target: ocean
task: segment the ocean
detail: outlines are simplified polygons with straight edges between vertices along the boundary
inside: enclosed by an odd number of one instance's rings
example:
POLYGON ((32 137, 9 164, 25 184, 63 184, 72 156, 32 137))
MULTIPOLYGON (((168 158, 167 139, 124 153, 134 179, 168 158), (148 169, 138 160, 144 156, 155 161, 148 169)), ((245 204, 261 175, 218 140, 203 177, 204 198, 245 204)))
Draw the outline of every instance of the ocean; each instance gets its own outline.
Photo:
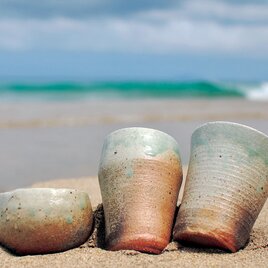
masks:
POLYGON ((156 98, 223 98, 245 98, 251 100, 268 100, 268 82, 241 83, 235 82, 190 81, 172 82, 165 81, 159 82, 144 82, 130 81, 108 82, 69 82, 65 81, 61 82, 12 82, 0 82, 0 101, 22 101, 26 100, 55 101, 70 101, 86 99, 101 99, 114 98, 133 99, 156 98))

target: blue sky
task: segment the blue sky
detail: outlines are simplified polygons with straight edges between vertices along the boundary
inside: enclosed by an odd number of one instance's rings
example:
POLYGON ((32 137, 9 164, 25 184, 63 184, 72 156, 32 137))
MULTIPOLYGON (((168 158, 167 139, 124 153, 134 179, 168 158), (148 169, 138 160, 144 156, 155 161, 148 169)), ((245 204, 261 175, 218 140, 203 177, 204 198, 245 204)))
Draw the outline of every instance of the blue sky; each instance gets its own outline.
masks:
POLYGON ((30 78, 41 79, 68 79, 111 80, 115 79, 148 80, 212 79, 217 80, 268 80, 268 1, 194 0, 183 1, 167 0, 142 1, 110 0, 48 0, 44 1, 28 0, 0 0, 0 75, 1 79, 13 78, 26 79, 30 78))

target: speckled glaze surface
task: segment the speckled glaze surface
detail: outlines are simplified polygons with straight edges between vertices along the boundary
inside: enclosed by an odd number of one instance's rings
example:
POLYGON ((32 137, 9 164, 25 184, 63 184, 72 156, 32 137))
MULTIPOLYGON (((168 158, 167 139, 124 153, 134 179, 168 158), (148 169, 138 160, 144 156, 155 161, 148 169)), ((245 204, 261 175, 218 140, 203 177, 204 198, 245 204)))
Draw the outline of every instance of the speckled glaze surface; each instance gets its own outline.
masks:
POLYGON ((10 192, 0 193, 0 243, 7 248, 19 255, 32 254, 39 254, 63 251, 81 245, 89 236, 91 231, 93 219, 93 214, 90 201, 87 193, 81 192, 76 190, 68 189, 33 188, 29 189, 20 189, 10 192))
POLYGON ((106 232, 106 245, 109 250, 133 249, 138 251, 159 254, 164 249, 170 240, 171 232, 178 195, 182 179, 182 171, 180 158, 177 143, 172 137, 162 132, 153 129, 141 128, 125 128, 112 133, 105 139, 99 169, 99 180, 103 202, 105 216, 106 232))
POLYGON ((211 122, 202 126, 195 131, 192 136, 191 155, 182 204, 181 204, 174 229, 174 239, 188 244, 221 248, 231 252, 235 252, 246 245, 249 238, 252 227, 268 196, 268 137, 262 133, 249 127, 234 123, 226 122, 211 122))

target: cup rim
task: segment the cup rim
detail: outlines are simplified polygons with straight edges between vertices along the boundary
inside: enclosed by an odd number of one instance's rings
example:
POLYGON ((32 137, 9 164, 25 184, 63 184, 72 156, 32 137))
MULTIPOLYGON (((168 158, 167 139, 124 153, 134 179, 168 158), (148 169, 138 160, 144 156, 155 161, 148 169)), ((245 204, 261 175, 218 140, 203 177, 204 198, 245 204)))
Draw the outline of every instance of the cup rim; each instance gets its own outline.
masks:
POLYGON ((127 127, 118 129, 114 131, 113 131, 107 135, 106 134, 105 140, 109 138, 111 136, 117 133, 118 132, 120 132, 124 130, 144 130, 153 131, 163 134, 171 139, 178 145, 178 143, 176 139, 174 137, 167 133, 163 131, 157 129, 144 127, 138 127, 140 126, 136 127, 134 126, 132 127, 127 127))
POLYGON ((223 125, 236 126, 242 129, 246 129, 251 131, 257 134, 262 136, 263 137, 268 140, 268 135, 252 127, 242 124, 234 122, 228 121, 210 121, 212 122, 207 122, 199 126, 193 131, 192 136, 198 130, 205 127, 210 125, 214 125, 218 124, 223 125))

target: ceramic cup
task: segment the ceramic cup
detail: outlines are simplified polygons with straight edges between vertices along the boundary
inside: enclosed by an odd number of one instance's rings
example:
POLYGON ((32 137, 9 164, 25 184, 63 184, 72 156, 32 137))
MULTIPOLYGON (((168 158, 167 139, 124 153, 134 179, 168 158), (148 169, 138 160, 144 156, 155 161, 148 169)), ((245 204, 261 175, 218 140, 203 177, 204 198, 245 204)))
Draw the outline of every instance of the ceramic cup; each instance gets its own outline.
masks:
POLYGON ((106 247, 110 250, 121 250, 126 249, 157 254, 161 253, 170 240, 171 232, 178 195, 182 179, 182 171, 177 142, 170 136, 157 130, 144 128, 127 128, 115 131, 106 137, 103 148, 99 169, 99 180, 103 202, 106 231, 106 247))
POLYGON ((92 226, 93 216, 91 205, 88 194, 80 191, 69 189, 31 188, 30 188, 28 189, 20 189, 10 192, 0 193, 0 243, 6 247, 19 255, 32 254, 38 254, 63 251, 80 245, 86 241, 90 234, 92 226))
POLYGON ((220 248, 228 251, 235 252, 244 247, 249 238, 252 227, 266 200, 268 195, 268 137, 264 134, 252 128, 239 124, 228 122, 212 122, 204 125, 199 128, 193 133, 191 143, 191 154, 190 161, 182 203, 178 213, 174 230, 174 239, 182 242, 188 244, 220 248))

